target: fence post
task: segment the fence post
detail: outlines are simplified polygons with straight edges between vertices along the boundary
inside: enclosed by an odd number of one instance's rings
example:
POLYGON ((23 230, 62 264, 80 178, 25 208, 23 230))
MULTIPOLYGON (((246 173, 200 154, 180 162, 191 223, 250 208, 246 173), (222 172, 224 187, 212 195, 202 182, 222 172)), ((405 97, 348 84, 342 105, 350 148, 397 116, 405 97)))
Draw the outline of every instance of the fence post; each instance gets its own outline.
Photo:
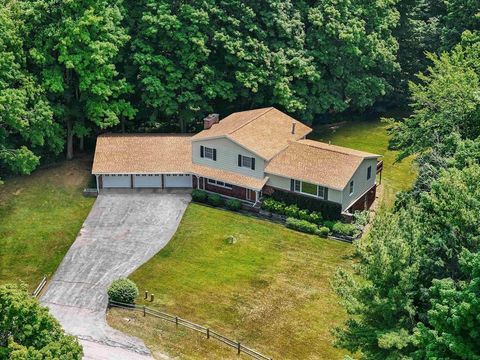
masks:
POLYGON ((153 302, 154 300, 154 294, 151 294, 150 302, 153 302))
POLYGON ((178 318, 176 315, 175 320, 176 326, 178 326, 178 318))
POLYGON ((146 314, 146 308, 144 304, 143 309, 143 315, 145 318, 146 314))
POLYGON ((241 346, 240 342, 238 342, 237 349, 238 349, 237 354, 240 355, 241 351, 241 346))
POLYGON ((148 297, 148 291, 145 291, 144 299, 146 300, 148 297))
POLYGON ((210 332, 209 328, 206 329, 207 333, 207 339, 211 338, 210 337, 210 332))

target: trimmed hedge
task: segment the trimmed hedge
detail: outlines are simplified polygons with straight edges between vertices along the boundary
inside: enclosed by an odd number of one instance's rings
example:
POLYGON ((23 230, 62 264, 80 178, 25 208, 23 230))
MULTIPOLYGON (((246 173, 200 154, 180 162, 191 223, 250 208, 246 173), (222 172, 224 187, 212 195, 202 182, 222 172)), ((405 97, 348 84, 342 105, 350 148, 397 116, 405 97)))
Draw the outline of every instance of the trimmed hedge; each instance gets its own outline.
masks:
POLYGON ((134 304, 135 299, 139 293, 137 286, 134 282, 126 278, 120 278, 113 281, 109 287, 107 292, 110 300, 123 303, 130 304, 134 304))
POLYGON ((330 231, 331 230, 327 227, 323 226, 318 229, 318 233, 320 236, 324 236, 325 237, 329 235, 330 231))
POLYGON ((339 220, 341 217, 341 206, 340 204, 311 197, 299 195, 294 193, 282 191, 276 189, 271 196, 273 199, 284 203, 288 205, 295 205, 302 209, 306 209, 312 212, 320 212, 325 220, 339 220))
POLYGON ((191 195, 193 200, 197 202, 203 202, 203 203, 207 201, 207 192, 197 189, 196 189, 192 191, 191 195))
POLYGON ((225 203, 226 208, 233 211, 238 211, 242 208, 242 204, 240 200, 234 199, 227 199, 225 203))
POLYGON ((216 194, 208 194, 207 200, 210 205, 215 206, 222 206, 224 201, 220 195, 216 194))
POLYGON ((319 234, 319 229, 317 225, 304 220, 300 220, 295 218, 289 217, 286 221, 286 226, 289 228, 300 231, 305 233, 314 234, 319 234))

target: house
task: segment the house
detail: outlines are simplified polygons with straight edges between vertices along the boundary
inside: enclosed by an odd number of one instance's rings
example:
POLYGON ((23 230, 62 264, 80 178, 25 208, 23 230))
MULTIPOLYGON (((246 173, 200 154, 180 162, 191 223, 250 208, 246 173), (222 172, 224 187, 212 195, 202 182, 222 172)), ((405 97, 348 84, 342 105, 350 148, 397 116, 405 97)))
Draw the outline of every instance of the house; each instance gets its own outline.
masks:
POLYGON ((337 203, 342 212, 368 208, 375 198, 378 155, 305 139, 312 129, 275 108, 271 107, 234 113, 221 120, 217 114, 212 114, 204 119, 204 130, 194 135, 136 134, 107 134, 98 136, 92 172, 96 177, 98 190, 109 188, 185 188, 201 189, 254 204, 258 203, 264 194, 271 194, 276 191, 293 193, 325 202, 337 203))

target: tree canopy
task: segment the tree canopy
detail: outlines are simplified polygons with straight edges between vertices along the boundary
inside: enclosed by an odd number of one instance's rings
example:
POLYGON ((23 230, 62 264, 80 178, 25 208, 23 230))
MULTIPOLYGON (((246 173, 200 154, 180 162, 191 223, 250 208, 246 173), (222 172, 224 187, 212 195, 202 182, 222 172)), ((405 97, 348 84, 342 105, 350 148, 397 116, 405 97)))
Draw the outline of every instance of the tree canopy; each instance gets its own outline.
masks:
POLYGON ((7 284, 0 286, 0 357, 4 354, 8 359, 19 360, 35 359, 50 360, 58 359, 73 360, 81 360, 83 353, 82 348, 74 337, 66 335, 60 325, 49 313, 47 308, 40 305, 38 300, 29 295, 24 286, 7 284))

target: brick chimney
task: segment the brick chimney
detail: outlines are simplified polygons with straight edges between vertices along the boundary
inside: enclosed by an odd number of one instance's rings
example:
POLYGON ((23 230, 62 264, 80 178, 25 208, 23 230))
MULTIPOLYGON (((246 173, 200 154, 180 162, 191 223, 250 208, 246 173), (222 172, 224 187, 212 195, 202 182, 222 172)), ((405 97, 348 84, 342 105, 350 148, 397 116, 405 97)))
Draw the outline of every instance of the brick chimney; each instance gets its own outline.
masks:
POLYGON ((219 123, 220 119, 219 118, 219 114, 210 114, 205 118, 203 119, 204 123, 204 129, 206 130, 211 128, 214 124, 219 123))

